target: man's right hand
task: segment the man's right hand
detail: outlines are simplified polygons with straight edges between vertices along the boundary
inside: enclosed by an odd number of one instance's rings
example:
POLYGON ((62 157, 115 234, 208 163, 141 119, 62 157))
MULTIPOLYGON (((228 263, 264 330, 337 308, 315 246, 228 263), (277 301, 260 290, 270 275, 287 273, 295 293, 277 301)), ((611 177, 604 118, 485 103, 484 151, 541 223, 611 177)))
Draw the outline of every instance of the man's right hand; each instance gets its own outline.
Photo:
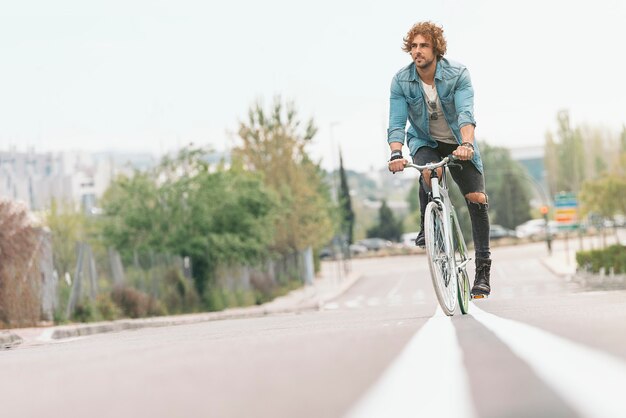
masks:
POLYGON ((396 172, 403 171, 405 167, 408 162, 406 159, 402 158, 398 159, 396 159, 388 162, 388 168, 390 172, 394 173, 396 172))

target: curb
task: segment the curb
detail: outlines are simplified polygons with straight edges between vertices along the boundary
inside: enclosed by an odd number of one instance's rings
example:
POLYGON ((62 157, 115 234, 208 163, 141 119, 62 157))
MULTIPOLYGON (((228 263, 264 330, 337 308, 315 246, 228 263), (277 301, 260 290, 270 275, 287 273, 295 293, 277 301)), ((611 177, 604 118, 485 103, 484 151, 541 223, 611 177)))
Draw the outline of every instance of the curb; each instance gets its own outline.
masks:
MULTIPOLYGON (((240 308, 234 308, 223 311, 199 314, 189 314, 172 317, 161 317, 134 319, 125 319, 107 322, 75 325, 60 326, 45 330, 38 340, 43 341, 66 339, 103 333, 115 332, 145 328, 192 324, 221 320, 251 318, 260 317, 277 314, 295 313, 318 310, 326 303, 340 296, 350 288, 361 278, 361 274, 351 273, 341 285, 336 293, 324 296, 314 297, 307 301, 291 306, 273 306, 270 301, 265 305, 240 308)), ((22 338, 11 333, 11 344, 18 344, 22 342, 22 338)), ((0 345, 4 345, 4 334, 0 334, 0 345)))
POLYGON ((0 332, 0 349, 9 349, 14 347, 22 343, 23 339, 17 335, 11 332, 7 331, 2 331, 4 332, 0 332))
POLYGON ((555 263, 549 258, 541 258, 541 263, 552 273, 557 276, 565 278, 571 277, 576 274, 575 268, 573 269, 568 267, 560 268, 554 265, 555 263))
POLYGON ((332 295, 325 297, 320 298, 318 301, 318 309, 321 309, 325 303, 327 303, 341 296, 351 288, 355 283, 361 279, 362 274, 350 273, 340 288, 338 292, 332 295))

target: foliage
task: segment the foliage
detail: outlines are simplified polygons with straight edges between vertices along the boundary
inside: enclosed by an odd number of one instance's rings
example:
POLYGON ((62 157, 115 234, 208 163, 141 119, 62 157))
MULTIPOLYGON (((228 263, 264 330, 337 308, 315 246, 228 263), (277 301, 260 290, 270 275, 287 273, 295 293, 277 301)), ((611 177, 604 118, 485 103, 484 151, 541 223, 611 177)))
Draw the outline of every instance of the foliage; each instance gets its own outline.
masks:
POLYGON ((95 302, 95 307, 99 315, 100 319, 109 321, 117 319, 123 316, 123 312, 113 301, 110 293, 102 293, 97 296, 95 302))
POLYGON ((328 188, 324 182, 321 170, 309 157, 305 148, 317 131, 311 119, 303 129, 293 103, 289 102, 283 104, 280 98, 276 98, 271 109, 266 112, 259 102, 250 108, 247 122, 240 122, 239 135, 243 144, 233 152, 234 158, 242 163, 248 169, 262 174, 263 180, 268 187, 275 191, 279 201, 279 216, 275 224, 276 233, 273 248, 283 254, 309 247, 317 248, 327 243, 333 234, 332 205, 328 188))
POLYGON ((396 241, 400 241, 403 230, 403 225, 402 220, 396 220, 395 216, 387 204, 386 200, 383 200, 379 210, 378 223, 368 230, 367 233, 367 238, 381 238, 396 241))
POLYGON ((621 134, 618 138, 614 133, 600 127, 592 127, 584 125, 575 127, 571 126, 568 112, 564 110, 558 113, 557 118, 559 127, 556 133, 548 132, 546 136, 544 160, 549 191, 552 196, 560 192, 573 192, 577 194, 582 188, 585 181, 591 180, 610 172, 625 175, 624 168, 626 164, 626 126, 622 130, 621 134))
POLYGON ((626 273, 626 246, 616 244, 601 250, 580 251, 576 253, 576 258, 579 268, 592 273, 599 273, 601 269, 607 272, 612 271, 616 274, 621 274, 626 273))
POLYGON ((76 264, 77 259, 76 243, 85 239, 86 225, 86 218, 84 214, 76 210, 72 205, 65 203, 60 203, 55 200, 53 200, 49 209, 46 214, 45 222, 47 226, 51 231, 54 267, 61 278, 67 273, 74 274, 73 269, 76 264))
POLYGON ((144 173, 138 172, 131 178, 119 177, 107 191, 102 201, 102 206, 106 214, 102 226, 103 235, 107 243, 118 249, 126 261, 130 260, 137 251, 144 252, 153 251, 191 257, 194 270, 194 279, 198 294, 202 294, 210 280, 216 266, 222 262, 255 263, 267 255, 274 236, 273 228, 277 215, 276 197, 254 173, 235 168, 213 172, 205 161, 206 150, 198 148, 185 148, 173 159, 166 159, 153 171, 144 173))
POLYGON ((120 308, 124 316, 132 318, 139 318, 149 316, 157 316, 166 314, 165 308, 163 306, 158 300, 136 289, 128 287, 116 287, 111 294, 111 298, 116 305, 120 308))
POLYGON ((548 133, 546 139, 545 164, 548 174, 550 193, 553 195, 560 191, 573 192, 577 193, 585 176, 585 152, 582 135, 580 129, 571 127, 569 113, 564 110, 559 112, 557 116, 558 126, 558 130, 555 138, 552 133, 548 133))
POLYGON ((496 147, 481 143, 481 154, 484 166, 486 189, 489 199, 491 223, 499 224, 507 228, 514 228, 518 225, 530 219, 530 206, 531 194, 530 187, 535 183, 522 166, 511 158, 509 149, 501 147, 496 147))
POLYGON ((165 291, 162 299, 169 314, 175 314, 192 312, 198 309, 199 305, 200 299, 195 289, 178 269, 170 269, 166 272, 165 279, 165 291))
POLYGON ((608 174, 596 179, 587 181, 583 185, 579 196, 581 203, 581 213, 584 215, 590 213, 594 213, 610 219, 616 214, 626 214, 626 199, 623 197, 626 196, 626 176, 617 174, 608 174))
POLYGON ((40 243, 43 238, 43 232, 34 228, 29 214, 25 206, 9 200, 0 199, 0 327, 5 326, 17 327, 35 325, 40 316, 39 291, 38 284, 40 280, 39 263, 40 243))
POLYGON ((347 244, 352 244, 354 241, 353 233, 354 235, 355 214, 352 207, 352 200, 350 194, 350 190, 343 164, 343 158, 340 152, 340 166, 339 170, 340 178, 339 203, 341 214, 341 229, 343 234, 346 238, 347 244))

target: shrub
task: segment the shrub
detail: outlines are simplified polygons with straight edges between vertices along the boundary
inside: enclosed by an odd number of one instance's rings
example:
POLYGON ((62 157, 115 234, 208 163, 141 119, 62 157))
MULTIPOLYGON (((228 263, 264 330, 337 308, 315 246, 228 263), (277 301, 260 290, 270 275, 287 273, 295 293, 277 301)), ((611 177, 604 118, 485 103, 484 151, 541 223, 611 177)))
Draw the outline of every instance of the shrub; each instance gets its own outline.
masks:
POLYGON ((76 304, 72 317, 73 320, 79 322, 91 322, 96 320, 96 311, 90 303, 76 304))
POLYGON ((611 270, 616 274, 621 274, 626 273, 626 246, 616 244, 601 250, 580 251, 576 253, 577 266, 581 269, 593 273, 599 273, 602 268, 605 272, 611 270))
POLYGON ((43 231, 38 231, 33 227, 26 207, 9 200, 0 199, 0 326, 34 326, 40 318, 41 310, 39 296, 39 284, 41 279, 38 260, 40 253, 39 244, 43 238, 43 231))
POLYGON ((165 284, 165 290, 162 298, 169 313, 184 313, 198 311, 200 300, 196 291, 191 282, 184 277, 178 269, 172 268, 167 271, 164 278, 165 284))
POLYGON ((136 289, 129 287, 116 287, 111 294, 111 298, 116 305, 121 309, 124 315, 133 318, 137 318, 151 316, 165 315, 166 311, 162 304, 154 298, 136 289))
POLYGON ((96 298, 96 308, 100 316, 104 320, 114 320, 119 318, 123 315, 122 311, 113 301, 110 294, 103 293, 105 294, 99 294, 96 298))

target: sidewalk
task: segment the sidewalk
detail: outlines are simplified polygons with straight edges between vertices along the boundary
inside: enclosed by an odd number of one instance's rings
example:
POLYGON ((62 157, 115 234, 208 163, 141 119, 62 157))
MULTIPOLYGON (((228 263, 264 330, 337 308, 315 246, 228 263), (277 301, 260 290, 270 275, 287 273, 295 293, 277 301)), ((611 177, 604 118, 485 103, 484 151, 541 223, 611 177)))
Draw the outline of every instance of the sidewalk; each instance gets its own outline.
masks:
POLYGON ((39 344, 54 340, 111 332, 152 327, 160 327, 228 319, 259 317, 276 314, 300 312, 318 309, 326 303, 344 293, 360 278, 360 274, 354 272, 339 278, 327 263, 322 269, 320 276, 316 278, 312 284, 293 291, 262 305, 227 309, 222 311, 159 317, 132 319, 124 319, 114 321, 35 328, 12 329, 0 332, 0 350, 10 348, 19 344, 30 345, 39 344))
POLYGON ((626 246, 626 239, 624 238, 623 231, 618 231, 617 235, 607 234, 604 238, 601 236, 586 236, 582 238, 575 235, 569 237, 567 242, 563 239, 553 240, 552 247, 552 255, 545 257, 541 260, 546 267, 556 275, 569 278, 573 277, 576 273, 577 264, 576 261, 576 251, 585 250, 603 248, 604 245, 611 245, 617 243, 621 243, 626 246))

